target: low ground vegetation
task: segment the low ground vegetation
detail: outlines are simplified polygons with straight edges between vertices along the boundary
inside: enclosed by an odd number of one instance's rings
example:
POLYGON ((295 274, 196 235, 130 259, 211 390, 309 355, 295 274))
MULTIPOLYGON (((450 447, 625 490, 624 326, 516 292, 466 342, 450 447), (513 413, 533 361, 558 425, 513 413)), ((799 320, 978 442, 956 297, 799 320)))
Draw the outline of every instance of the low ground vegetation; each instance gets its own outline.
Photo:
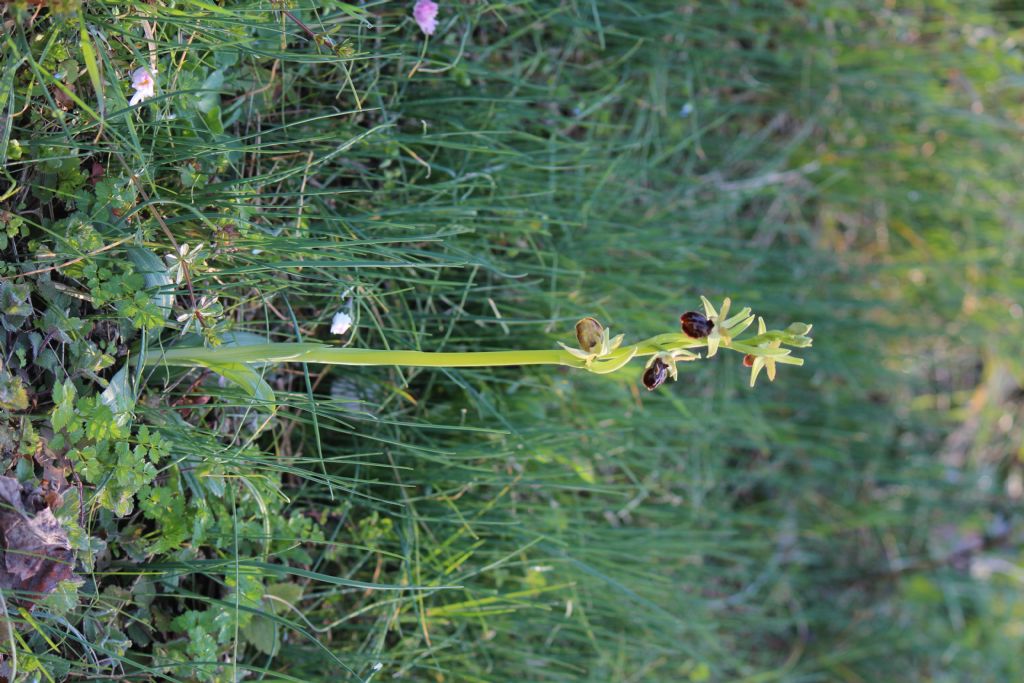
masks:
POLYGON ((981 2, 441 2, 430 37, 409 2, 61 2, 9 2, 0 11, 0 526, 3 542, 0 678, 35 681, 117 677, 145 680, 702 681, 1022 681, 1020 571, 1022 275, 1021 7, 981 2), (581 317, 594 315, 634 342, 673 325, 704 296, 749 304, 769 320, 814 322, 815 344, 806 364, 750 391, 747 370, 733 353, 680 368, 679 381, 648 394, 638 372, 599 376, 548 368, 459 369, 353 368, 296 364, 188 369, 144 363, 170 345, 321 341, 356 347, 459 351, 558 347, 581 317))

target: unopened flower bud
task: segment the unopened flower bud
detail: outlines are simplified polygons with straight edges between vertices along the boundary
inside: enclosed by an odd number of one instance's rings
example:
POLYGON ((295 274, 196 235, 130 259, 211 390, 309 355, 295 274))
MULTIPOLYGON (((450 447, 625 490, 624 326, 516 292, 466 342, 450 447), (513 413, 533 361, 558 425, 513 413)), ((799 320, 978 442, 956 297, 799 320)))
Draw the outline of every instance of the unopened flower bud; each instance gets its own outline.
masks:
POLYGON ((580 348, 587 353, 593 353, 599 350, 602 344, 604 329, 600 322, 591 317, 587 317, 580 320, 576 325, 576 334, 580 348))
POLYGON ((704 314, 694 311, 690 311, 683 314, 680 318, 682 331, 689 337, 697 339, 707 337, 711 332, 714 327, 714 322, 708 319, 704 314))
POLYGON ((746 354, 743 359, 743 363, 744 367, 748 367, 748 368, 753 366, 756 357, 752 354, 746 354))

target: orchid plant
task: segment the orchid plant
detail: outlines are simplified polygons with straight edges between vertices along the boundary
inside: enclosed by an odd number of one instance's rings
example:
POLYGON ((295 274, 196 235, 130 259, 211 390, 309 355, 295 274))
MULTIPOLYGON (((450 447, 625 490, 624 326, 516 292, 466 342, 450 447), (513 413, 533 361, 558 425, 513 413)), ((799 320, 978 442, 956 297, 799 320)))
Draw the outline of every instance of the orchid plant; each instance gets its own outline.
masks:
MULTIPOLYGON (((561 349, 539 350, 524 349, 476 352, 435 352, 334 347, 320 342, 284 343, 263 343, 213 347, 178 346, 146 357, 146 365, 205 366, 235 381, 248 370, 254 377, 255 373, 247 364, 289 362, 316 363, 357 366, 484 367, 531 365, 559 365, 605 374, 617 372, 638 357, 648 359, 640 379, 648 390, 656 389, 668 379, 678 379, 678 363, 698 360, 702 355, 695 350, 706 349, 706 358, 713 357, 722 348, 743 354, 743 364, 751 369, 751 387, 763 369, 774 382, 777 364, 802 365, 804 359, 792 356, 792 349, 811 347, 811 325, 797 322, 781 330, 768 330, 764 321, 746 307, 729 317, 731 300, 726 298, 718 309, 703 296, 703 311, 688 311, 680 317, 680 331, 660 334, 630 345, 623 345, 624 335, 611 336, 609 329, 592 317, 583 318, 574 326, 578 348, 561 343, 561 349), (756 317, 758 321, 757 333, 742 337, 756 317)), ((271 401, 272 393, 264 382, 250 377, 250 381, 239 381, 252 394, 271 401)))

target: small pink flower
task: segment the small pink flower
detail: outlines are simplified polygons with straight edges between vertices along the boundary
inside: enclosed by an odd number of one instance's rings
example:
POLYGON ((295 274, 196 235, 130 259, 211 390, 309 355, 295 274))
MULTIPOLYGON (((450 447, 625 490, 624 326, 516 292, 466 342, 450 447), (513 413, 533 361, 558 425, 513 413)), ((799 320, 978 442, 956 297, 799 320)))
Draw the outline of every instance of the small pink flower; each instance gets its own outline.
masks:
POLYGON ((413 10, 413 16, 423 33, 429 36, 433 35, 437 26, 437 22, 438 4, 430 0, 417 0, 413 10))
POLYGON ((133 72, 132 77, 132 86, 136 91, 129 102, 129 106, 133 106, 148 98, 153 97, 155 93, 155 82, 148 69, 144 67, 140 67, 133 72))

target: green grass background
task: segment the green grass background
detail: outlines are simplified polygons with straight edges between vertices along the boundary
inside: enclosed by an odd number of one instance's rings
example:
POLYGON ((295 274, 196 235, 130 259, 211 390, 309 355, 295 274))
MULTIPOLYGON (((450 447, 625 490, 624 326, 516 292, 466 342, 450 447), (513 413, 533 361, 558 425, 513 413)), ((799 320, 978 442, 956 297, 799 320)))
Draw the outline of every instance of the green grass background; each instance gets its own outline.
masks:
MULTIPOLYGON (((158 479, 187 502, 185 536, 154 547, 172 521, 116 515, 97 498, 102 483, 86 481, 86 535, 106 544, 65 604, 9 609, 23 681, 126 676, 147 680, 688 681, 1010 681, 1024 678, 1019 656, 1024 627, 1019 572, 1022 281, 1021 10, 1008 2, 587 1, 441 2, 439 32, 426 42, 404 2, 288 4, 266 2, 71 3, 3 8, 3 139, 6 211, 27 221, 3 253, 11 276, 76 259, 114 267, 133 244, 162 257, 177 243, 207 243, 210 256, 190 273, 195 294, 219 297, 226 327, 284 341, 323 339, 346 291, 354 297, 352 346, 453 351, 553 347, 582 315, 593 315, 634 341, 667 330, 704 295, 751 306, 777 327, 798 319, 815 325, 807 363, 749 391, 746 372, 731 353, 683 367, 679 381, 648 395, 639 384, 640 367, 605 377, 557 369, 435 370, 282 366, 265 370, 280 404, 274 417, 213 376, 148 374, 135 387, 131 443, 143 423, 169 441, 158 479), (93 162, 109 177, 143 188, 118 215, 92 213, 105 252, 80 246, 68 216, 82 207, 93 162), (131 70, 157 63, 158 96, 137 110, 125 108, 131 70)), ((32 408, 2 414, 11 430, 47 426, 54 375, 14 359, 15 332, 6 333, 4 362, 20 371, 34 398, 32 408)), ((174 315, 163 328, 125 335, 114 366, 91 376, 63 366, 83 397, 98 392, 129 353, 150 353, 176 339, 174 315)), ((125 316, 110 304, 82 309, 89 331, 125 316)), ((83 276, 60 266, 44 277, 84 289, 83 276)), ((188 303, 185 287, 177 288, 175 315, 188 303)), ((33 291, 36 319, 48 305, 33 291)))

